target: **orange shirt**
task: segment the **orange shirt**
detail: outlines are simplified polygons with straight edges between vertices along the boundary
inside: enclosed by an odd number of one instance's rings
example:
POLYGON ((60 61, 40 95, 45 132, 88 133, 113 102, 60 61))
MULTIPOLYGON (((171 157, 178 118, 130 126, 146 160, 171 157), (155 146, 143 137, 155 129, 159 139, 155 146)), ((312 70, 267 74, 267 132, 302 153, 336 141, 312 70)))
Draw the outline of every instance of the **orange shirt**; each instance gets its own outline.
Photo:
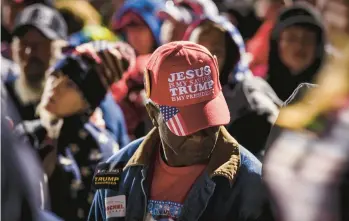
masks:
POLYGON ((176 220, 178 217, 182 208, 182 205, 186 197, 192 186, 196 180, 202 173, 207 166, 204 164, 199 164, 191 166, 183 167, 171 167, 166 164, 162 158, 159 150, 154 163, 153 177, 150 194, 148 204, 148 215, 146 220, 176 220))

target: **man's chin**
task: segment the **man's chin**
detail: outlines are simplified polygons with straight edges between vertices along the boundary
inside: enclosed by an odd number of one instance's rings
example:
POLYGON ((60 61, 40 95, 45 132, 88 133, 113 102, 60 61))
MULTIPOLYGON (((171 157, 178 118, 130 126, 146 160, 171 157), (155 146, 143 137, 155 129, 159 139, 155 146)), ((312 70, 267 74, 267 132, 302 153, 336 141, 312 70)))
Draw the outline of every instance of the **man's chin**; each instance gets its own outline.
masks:
POLYGON ((27 82, 29 86, 34 87, 41 87, 41 85, 44 85, 45 78, 44 75, 29 75, 29 74, 25 76, 26 82, 27 82))

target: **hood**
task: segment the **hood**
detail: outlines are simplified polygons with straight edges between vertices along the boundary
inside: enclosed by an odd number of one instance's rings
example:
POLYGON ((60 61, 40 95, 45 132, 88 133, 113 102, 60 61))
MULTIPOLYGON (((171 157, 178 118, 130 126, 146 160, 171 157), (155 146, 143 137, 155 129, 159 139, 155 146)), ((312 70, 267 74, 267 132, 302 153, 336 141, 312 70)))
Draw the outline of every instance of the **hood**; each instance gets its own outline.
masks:
POLYGON ((325 33, 322 21, 320 16, 314 8, 309 4, 303 2, 301 3, 297 3, 292 6, 285 9, 278 16, 271 34, 268 67, 269 67, 268 74, 268 81, 281 100, 285 100, 290 96, 300 83, 311 82, 323 63, 325 52, 325 33), (278 41, 282 30, 293 25, 306 26, 316 28, 318 42, 316 50, 316 56, 314 62, 306 69, 296 75, 292 75, 289 69, 281 61, 278 50, 278 41))
POLYGON ((171 18, 179 22, 183 22, 189 24, 201 17, 207 17, 205 16, 214 17, 219 16, 219 11, 215 3, 211 0, 176 0, 172 1, 168 1, 162 9, 158 12, 158 16, 159 16, 165 19, 167 18, 171 18))
POLYGON ((151 31, 154 37, 157 46, 161 45, 160 42, 160 33, 162 22, 162 20, 157 17, 157 12, 165 6, 164 2, 161 0, 128 0, 120 10, 114 17, 112 23, 113 29, 118 30, 122 28, 119 23, 120 22, 122 17, 127 13, 132 12, 139 16, 147 24, 151 31))
POLYGON ((183 40, 196 41, 196 39, 193 39, 195 31, 201 25, 206 22, 211 22, 217 25, 225 31, 225 36, 227 44, 226 48, 228 48, 226 55, 225 62, 223 66, 222 70, 220 70, 220 81, 222 86, 228 83, 234 83, 242 80, 246 76, 251 74, 246 57, 246 53, 245 46, 243 39, 240 33, 237 28, 228 21, 225 17, 219 16, 220 17, 209 18, 207 17, 199 20, 191 24, 186 31, 185 35, 183 40))

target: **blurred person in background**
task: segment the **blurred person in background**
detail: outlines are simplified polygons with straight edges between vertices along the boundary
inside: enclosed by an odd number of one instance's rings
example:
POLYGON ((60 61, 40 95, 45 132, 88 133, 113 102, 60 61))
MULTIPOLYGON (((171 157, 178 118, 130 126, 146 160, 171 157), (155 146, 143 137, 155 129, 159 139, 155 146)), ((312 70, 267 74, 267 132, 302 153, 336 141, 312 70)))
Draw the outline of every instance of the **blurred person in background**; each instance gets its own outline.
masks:
MULTIPOLYGON (((13 134, 10 126, 5 117, 5 112, 1 112, 1 147, 1 190, 2 194, 1 199, 1 216, 2 220, 13 220, 24 221, 28 220, 37 221, 61 221, 61 219, 50 213, 49 197, 47 189, 47 182, 45 179, 39 160, 28 144, 19 142, 13 134)), ((9 111, 17 111, 12 109, 9 111)))
POLYGON ((267 73, 269 47, 269 41, 271 34, 273 28, 278 15, 280 11, 285 5, 290 6, 293 0, 257 0, 254 5, 257 17, 261 18, 263 20, 263 24, 259 28, 255 34, 246 44, 247 48, 250 58, 250 68, 254 75, 262 77, 265 77, 266 71, 267 73))
POLYGON ((12 58, 11 53, 11 49, 10 44, 12 40, 12 34, 15 24, 15 20, 17 16, 21 12, 27 7, 33 4, 39 3, 47 6, 53 8, 53 0, 3 0, 1 6, 1 44, 1 52, 3 56, 9 59, 11 59, 12 58))
POLYGON ((136 51, 137 55, 141 55, 151 53, 161 44, 160 39, 160 29, 163 22, 157 17, 156 13, 160 8, 164 7, 163 1, 155 0, 145 0, 141 1, 135 0, 128 0, 114 17, 112 27, 114 31, 123 35, 125 39, 136 51))
POLYGON ((325 45, 326 43, 324 25, 319 13, 316 9, 306 2, 298 2, 282 11, 277 19, 276 23, 271 33, 267 80, 280 99, 284 101, 288 99, 300 83, 311 83, 315 76, 318 72, 325 58, 325 45))
POLYGON ((125 1, 126 0, 111 0, 107 1, 93 0, 87 0, 89 1, 91 5, 93 5, 96 9, 101 15, 103 19, 103 24, 109 25, 108 26, 108 27, 112 28, 112 24, 113 16, 117 14, 123 5, 125 1))
POLYGON ((152 128, 148 121, 148 116, 146 110, 145 103, 146 105, 146 99, 144 87, 144 71, 147 63, 150 57, 150 54, 146 55, 141 55, 137 57, 135 66, 123 75, 123 79, 111 86, 111 91, 115 100, 121 108, 125 116, 125 118, 128 134, 132 140, 142 137, 152 128))
POLYGON ((27 7, 34 4, 40 3, 52 8, 53 6, 53 0, 3 0, 2 3, 2 13, 3 11, 2 18, 2 25, 11 33, 15 27, 15 20, 18 14, 19 14, 27 7))
POLYGON ((1 75, 1 79, 3 82, 12 81, 17 78, 20 72, 20 68, 19 68, 18 64, 17 64, 11 60, 2 56, 0 57, 1 61, 1 69, 0 71, 1 75))
POLYGON ((69 47, 73 47, 73 48, 82 44, 85 43, 93 41, 101 41, 101 40, 105 41, 114 42, 122 40, 112 32, 112 31, 105 27, 101 25, 85 25, 81 30, 69 36, 68 43, 69 47))
POLYGON ((185 33, 183 40, 188 40, 197 43, 206 47, 211 53, 217 57, 220 74, 220 81, 223 86, 231 82, 238 81, 240 76, 241 80, 246 75, 250 74, 247 64, 244 63, 245 47, 242 37, 238 30, 225 18, 221 16, 217 17, 205 17, 195 21, 189 26, 185 33))
POLYGON ((120 64, 121 60, 120 53, 112 44, 96 44, 88 43, 78 47, 72 54, 67 55, 53 67, 46 82, 43 97, 40 103, 39 110, 40 120, 26 121, 16 128, 16 132, 22 136, 27 137, 38 151, 42 160, 45 171, 48 177, 52 209, 57 215, 67 220, 86 220, 89 208, 93 198, 93 193, 91 187, 93 172, 99 162, 108 158, 119 150, 119 146, 110 135, 108 131, 98 128, 88 120, 104 98, 111 84, 120 79, 122 75, 120 64), (90 48, 89 52, 86 48, 90 48))
MULTIPOLYGON (((130 140, 127 133, 127 129, 123 112, 118 104, 114 100, 112 93, 108 92, 100 106, 96 108, 95 112, 91 118, 92 122, 101 127, 109 130, 121 148, 128 144, 130 140)), ((71 35, 68 40, 68 47, 65 48, 66 51, 72 50, 76 47, 82 44, 95 41, 112 42, 117 42, 116 44, 122 52, 125 58, 128 58, 122 60, 122 67, 123 71, 126 71, 134 66, 135 59, 136 59, 134 50, 128 44, 121 42, 120 43, 121 39, 114 35, 114 33, 105 27, 98 25, 87 25, 80 31, 71 35)))
POLYGON ((236 27, 231 24, 225 17, 218 17, 213 19, 203 19, 194 23, 188 28, 184 40, 192 41, 204 46, 214 55, 217 57, 218 63, 220 70, 220 82, 223 87, 223 92, 229 108, 231 120, 227 127, 230 134, 243 146, 257 156, 260 151, 264 149, 265 143, 268 137, 270 129, 276 119, 281 102, 271 87, 261 78, 252 76, 247 64, 244 60, 246 56, 245 46, 242 37, 236 27), (253 133, 254 139, 250 139, 253 133))
MULTIPOLYGON (((304 39, 310 40, 308 43, 304 42, 305 46, 299 43, 297 48, 292 41, 285 41, 283 52, 281 50, 282 43, 279 43, 279 49, 274 48, 278 47, 276 42, 272 43, 274 50, 270 52, 270 59, 274 59, 269 61, 271 73, 268 77, 268 81, 272 86, 278 95, 284 102, 282 106, 284 108, 289 105, 297 102, 310 90, 318 86, 316 84, 308 83, 314 81, 317 74, 325 60, 325 48, 326 44, 325 37, 325 33, 323 22, 318 12, 310 5, 304 1, 303 2, 299 1, 292 6, 284 10, 280 15, 279 27, 286 27, 285 40, 287 40, 287 34, 296 34, 295 30, 292 31, 292 26, 299 27, 305 26, 304 30, 309 29, 309 24, 314 23, 316 28, 318 25, 318 31, 314 30, 318 36, 315 41, 310 36, 306 36, 304 31, 304 39), (291 32, 287 33, 287 26, 290 24, 291 32), (320 43, 316 49, 314 49, 316 42, 320 43), (310 53, 313 55, 306 54, 315 50, 317 51, 310 53), (313 49, 307 48, 312 46, 310 45, 313 44, 313 49), (296 58, 297 52, 299 53, 298 59, 296 58), (277 49, 281 55, 277 55, 277 49), (300 69, 299 74, 295 70, 300 69), (308 63, 312 63, 310 67, 308 63), (302 23, 300 25, 296 23, 302 23), (302 50, 304 55, 302 56, 302 50), (304 69, 305 66, 309 66, 304 69)), ((269 136, 265 149, 267 150, 275 139, 279 136, 281 130, 278 125, 274 125, 269 136)), ((299 32, 299 37, 301 37, 301 32, 299 32)), ((326 53, 326 57, 328 57, 329 53, 326 53)))
POLYGON ((255 9, 254 4, 256 4, 256 0, 245 0, 241 1, 233 0, 217 0, 215 1, 221 13, 228 18, 233 25, 235 25, 240 32, 244 40, 245 41, 249 40, 256 32, 262 23, 261 19, 257 17, 255 9))
POLYGON ((14 38, 12 43, 13 59, 19 65, 20 71, 18 78, 8 80, 5 84, 23 120, 31 120, 36 118, 35 111, 41 97, 49 67, 57 61, 61 55, 61 50, 65 43, 67 36, 67 32, 66 25, 63 19, 57 11, 42 4, 36 4, 26 7, 17 18, 13 33, 14 38))
POLYGON ((53 1, 51 0, 3 0, 1 6, 1 55, 1 80, 6 81, 12 80, 18 76, 20 72, 18 64, 12 61, 11 43, 12 41, 12 33, 14 26, 16 16, 26 7, 36 3, 44 4, 49 7, 53 7, 53 1))
POLYGON ((158 11, 158 16, 165 21, 164 22, 161 28, 161 43, 164 44, 173 41, 179 41, 183 39, 186 30, 190 24, 199 19, 203 17, 215 17, 220 15, 218 9, 212 0, 167 0, 165 6, 165 7, 158 11))
POLYGON ((349 75, 348 70, 349 48, 347 45, 342 51, 342 56, 335 58, 327 64, 320 74, 318 82, 319 86, 310 91, 297 103, 288 107, 281 111, 276 125, 283 128, 283 132, 274 142, 267 154, 265 162, 265 177, 275 201, 278 215, 284 221, 303 220, 309 221, 328 220, 348 220, 349 214, 347 210, 349 203, 349 142, 348 138, 349 126, 348 122, 349 112, 349 75), (281 159, 289 158, 286 162, 281 159))
POLYGON ((60 219, 49 212, 51 208, 47 180, 47 176, 45 175, 40 162, 36 154, 33 150, 30 144, 20 139, 13 134, 13 119, 20 120, 20 117, 12 100, 2 82, 1 83, 1 168, 1 216, 2 220, 19 220, 23 221, 27 220, 40 221, 59 221, 60 219), (14 118, 9 120, 9 112, 14 118))
POLYGON ((73 0, 75 1, 67 0, 58 0, 55 2, 55 6, 60 13, 64 19, 67 25, 68 31, 68 35, 81 31, 85 26, 90 25, 102 25, 102 18, 98 11, 87 1, 83 0, 73 0))
POLYGON ((349 44, 349 2, 344 0, 319 1, 316 2, 323 15, 329 32, 330 43, 336 52, 330 56, 318 76, 316 82, 319 86, 309 91, 296 103, 287 107, 282 110, 276 123, 283 130, 267 153, 265 165, 265 177, 275 202, 279 218, 286 221, 300 220, 311 221, 327 220, 344 221, 349 219, 348 207, 349 203, 349 142, 348 138, 349 94, 349 44), (284 161, 278 159, 289 159, 284 161), (292 139, 292 146, 289 145, 292 139))

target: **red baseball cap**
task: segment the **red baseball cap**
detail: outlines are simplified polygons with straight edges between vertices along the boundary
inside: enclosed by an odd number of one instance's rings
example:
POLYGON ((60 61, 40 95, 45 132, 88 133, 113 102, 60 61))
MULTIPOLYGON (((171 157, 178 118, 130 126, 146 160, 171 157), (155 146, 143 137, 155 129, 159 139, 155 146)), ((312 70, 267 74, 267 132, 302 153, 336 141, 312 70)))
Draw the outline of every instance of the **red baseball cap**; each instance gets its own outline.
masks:
POLYGON ((155 51, 150 58, 146 67, 145 76, 145 86, 147 95, 152 101, 160 106, 161 113, 169 129, 177 136, 186 136, 194 133, 200 130, 215 126, 219 126, 228 124, 230 120, 230 116, 227 104, 223 95, 221 86, 219 80, 219 75, 217 59, 205 47, 191 42, 183 41, 177 41, 164 44, 155 51))

